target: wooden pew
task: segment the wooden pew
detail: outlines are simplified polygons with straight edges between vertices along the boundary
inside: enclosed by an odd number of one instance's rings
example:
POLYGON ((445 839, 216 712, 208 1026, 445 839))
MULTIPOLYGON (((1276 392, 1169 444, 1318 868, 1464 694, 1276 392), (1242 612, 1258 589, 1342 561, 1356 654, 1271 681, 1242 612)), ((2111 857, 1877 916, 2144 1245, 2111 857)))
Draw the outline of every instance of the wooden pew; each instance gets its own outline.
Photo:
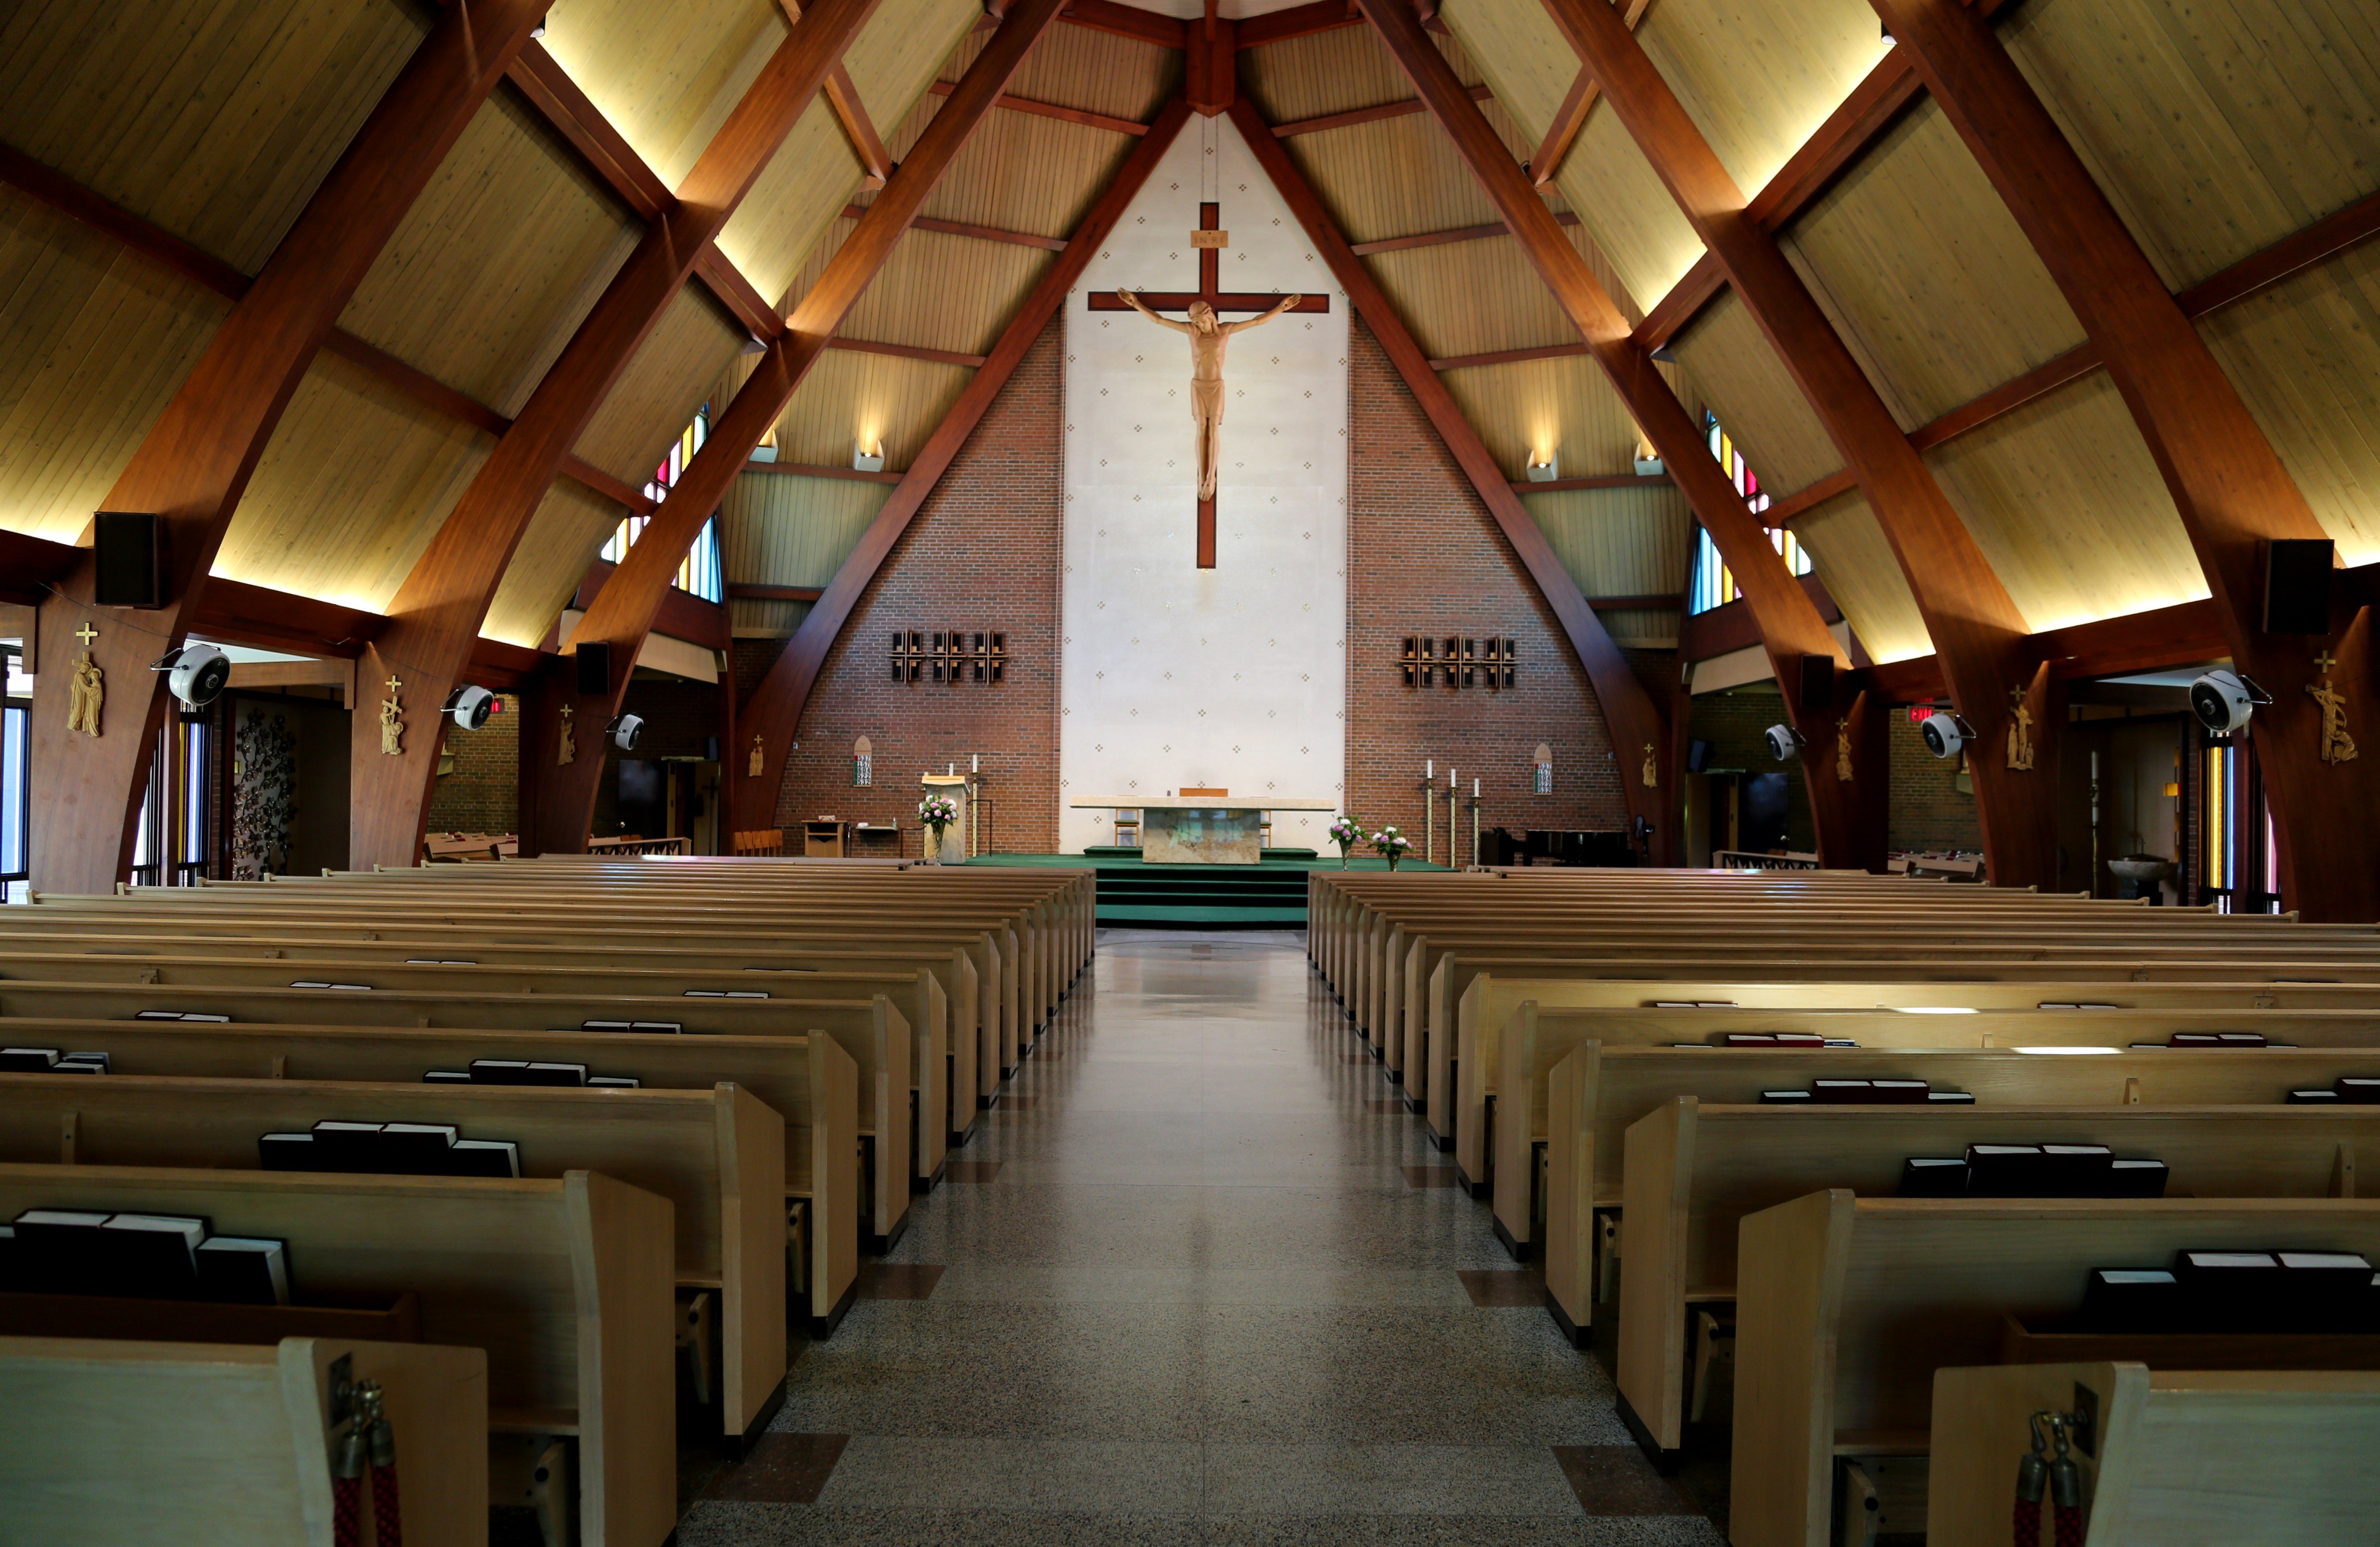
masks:
POLYGON ((926 971, 938 978, 950 1009, 953 1144, 964 1143, 979 1108, 989 1106, 999 1081, 1003 997, 998 991, 999 958, 987 936, 944 946, 877 944, 863 937, 687 937, 651 931, 524 927, 518 918, 468 927, 435 924, 395 929, 365 910, 355 922, 336 922, 319 911, 301 917, 242 921, 144 912, 128 898, 120 907, 77 913, 62 909, 0 909, 0 948, 135 958, 189 951, 202 939, 213 959, 408 963, 423 959, 492 967, 607 968, 625 964, 696 973, 777 973, 798 984, 810 973, 926 971), (989 991, 976 963, 978 950, 993 978, 989 991))
POLYGON ((0 1499, 6 1499, 6 1539, 112 1547, 168 1541, 179 1547, 313 1547, 331 1540, 333 1366, 377 1382, 402 1457, 395 1476, 404 1530, 417 1543, 486 1544, 488 1530, 488 1388, 485 1355, 478 1348, 289 1336, 274 1346, 0 1336, 0 1499))
POLYGON ((595 1074, 638 1078, 645 1087, 710 1092, 720 1083, 736 1085, 785 1120, 783 1196, 801 1204, 807 1282, 791 1289, 808 1315, 812 1336, 829 1336, 853 1301, 860 1236, 857 1066, 837 1043, 827 1037, 684 1036, 661 1033, 506 1032, 366 1027, 272 1026, 11 1018, 6 1033, 14 1044, 107 1052, 114 1074, 405 1083, 419 1082, 430 1070, 464 1070, 480 1058, 583 1063, 595 1074))
POLYGON ((286 1239, 298 1297, 332 1303, 416 1294, 427 1343, 485 1350, 490 1435, 514 1443, 575 1438, 578 1538, 585 1547, 657 1547, 674 1529, 676 1514, 671 1208, 668 1201, 603 1176, 577 1172, 557 1179, 484 1180, 45 1165, 0 1165, 0 1217, 40 1207, 206 1216, 217 1233, 286 1239))
MULTIPOLYGON (((2312 1047, 2380 1047, 2380 1011, 2338 1009, 2141 1008, 2100 1010, 1993 1009, 1954 1014, 1909 1013, 1887 1009, 1770 1009, 1747 1007, 1668 1009, 1621 1007, 1552 1012, 1537 1012, 1533 1036, 1541 1046, 1562 1035, 1627 1045, 1715 1043, 1727 1033, 1800 1033, 1854 1042, 1862 1048, 2101 1046, 2123 1049, 2133 1044, 2163 1043, 2178 1033, 2263 1032, 2273 1043, 2312 1047)), ((1493 1191, 1497 1118, 1503 1099, 1480 1092, 1457 1118, 1456 1152, 1463 1178, 1479 1192, 1493 1191), (1475 1148, 1465 1141, 1466 1130, 1480 1141, 1475 1148)), ((1513 1106, 1534 1134, 1537 1103, 1534 1081, 1513 1106)), ((1533 1072, 1546 1070, 1549 1061, 1541 1048, 1525 1048, 1513 1054, 1516 1065, 1524 1056, 1533 1072)), ((1519 1034, 1531 1036, 1532 1023, 1524 1021, 1519 1034)), ((0 982, 0 1003, 11 985, 0 982)))
POLYGON ((2091 1547, 2162 1547, 2256 1541, 2339 1546, 2370 1540, 2374 1514, 2369 1459, 2380 1444, 2380 1373, 2363 1371, 2196 1371, 2157 1368, 2137 1361, 1946 1368, 1936 1374, 1932 1403, 1932 1455, 1926 1503, 1926 1547, 2002 1547, 2009 1541, 2012 1460, 2031 1451, 2030 1415, 2074 1410, 2078 1388, 2092 1394, 2096 1420, 2090 1447, 2073 1452, 2083 1477, 2091 1547))
POLYGON ((243 961, 208 953, 145 954, 138 959, 20 949, 0 938, 0 981, 129 983, 212 988, 292 987, 305 982, 347 984, 374 992, 409 992, 472 999, 490 994, 606 996, 647 1001, 673 997, 700 1002, 727 991, 771 1002, 855 1001, 883 996, 893 1005, 916 1038, 911 1056, 919 1118, 913 1142, 915 1175, 922 1188, 931 1188, 947 1155, 952 1118, 948 1005, 941 985, 931 974, 916 972, 810 972, 777 976, 644 967, 636 962, 580 967, 502 967, 480 963, 433 963, 328 960, 294 969, 285 962, 243 961))
POLYGON ((2283 1104, 2291 1089, 2331 1087, 2340 1076, 2380 1073, 2380 1053, 2351 1049, 2147 1051, 2080 1058, 2031 1056, 2010 1049, 1805 1050, 1608 1045, 1589 1039, 1572 1045, 1545 1082, 1548 1096, 1539 1230, 1549 1311, 1575 1342, 1581 1340, 1609 1275, 1597 1272, 1598 1251, 1616 1261, 1617 1228, 1599 1228, 1597 1215, 1621 1208, 1626 1191, 1625 1137, 1629 1126, 1680 1097, 1694 1095, 1706 1104, 1754 1104, 1767 1089, 1806 1088, 1813 1078, 1912 1078, 1976 1096, 1976 1110, 2012 1106, 2097 1106, 2283 1104))
POLYGON ((1837 1188, 1746 1215, 1740 1228, 1730 1540, 1740 1547, 1823 1547, 1829 1541, 1833 1467, 1836 1457, 1926 1453, 1937 1371, 1995 1361, 2005 1318, 2071 1315, 2089 1271, 2099 1266, 2165 1266, 2179 1250, 2345 1251, 2380 1259, 2380 1201, 2171 1199, 2136 1202, 1864 1199, 1837 1188))
POLYGON ((135 1020, 143 1010, 222 1014, 237 1024, 398 1026, 478 1031, 540 1032, 599 1020, 681 1023, 686 1034, 797 1035, 823 1033, 836 1042, 856 1064, 861 1098, 861 1134, 870 1142, 877 1164, 868 1198, 870 1244, 886 1251, 905 1227, 912 1188, 910 1147, 914 1118, 909 1058, 913 1043, 904 1018, 881 997, 867 1001, 724 1000, 540 995, 452 995, 279 988, 223 988, 128 984, 42 984, 0 979, 0 1015, 79 1020, 135 1020))
POLYGON ((1912 1155, 1960 1155, 1972 1143, 2099 1143, 2126 1157, 2161 1158, 2170 1166, 2170 1196, 2208 1198, 2326 1198, 2354 1188, 2355 1154, 2380 1146, 2380 1107, 2255 1106, 1983 1106, 1937 1109, 1889 1106, 1707 1105, 1688 1094, 1655 1109, 1627 1130, 1620 1282, 1619 1398, 1621 1414, 1648 1450, 1672 1456, 1682 1445, 1689 1306, 1729 1301, 1736 1296, 1738 1223, 1750 1214, 1831 1186, 1882 1199, 1898 1195, 1903 1161, 1912 1155))
POLYGON ((2045 1013, 2095 1017, 2113 1011, 2234 1010, 2251 1012, 2240 1029, 2255 1029, 2264 1010, 2367 1010, 2374 1014, 2374 1046, 2380 1046, 2380 985, 2166 985, 2013 983, 1977 985, 1703 984, 1663 985, 1488 980, 1471 1022, 1481 1022, 1518 998, 1482 1061, 1495 1058, 1494 1080, 1459 1110, 1478 1115, 1498 1221, 1508 1245, 1524 1246, 1532 1239, 1529 1191, 1536 1176, 1529 1151, 1548 1134, 1548 1074, 1580 1042, 1597 1037, 1604 1009, 1644 1007, 1647 998, 1732 1001, 1742 1009, 1891 1008, 1900 1012, 1941 1006, 2023 1013, 2045 1004, 2088 1003, 2104 1009, 2045 1013), (1489 1102, 1498 1120, 1485 1120, 1489 1102), (1484 1143, 1492 1128, 1492 1149, 1484 1143))
POLYGON ((748 1093, 725 1083, 710 1091, 574 1089, 119 1075, 96 1077, 0 1073, 0 1159, 26 1165, 54 1155, 66 1165, 256 1169, 260 1134, 305 1130, 322 1119, 455 1124, 465 1137, 515 1140, 524 1176, 559 1177, 601 1165, 605 1176, 668 1201, 674 1210, 674 1276, 678 1287, 721 1294, 722 1428, 739 1443, 774 1413, 787 1368, 783 1121, 748 1093))

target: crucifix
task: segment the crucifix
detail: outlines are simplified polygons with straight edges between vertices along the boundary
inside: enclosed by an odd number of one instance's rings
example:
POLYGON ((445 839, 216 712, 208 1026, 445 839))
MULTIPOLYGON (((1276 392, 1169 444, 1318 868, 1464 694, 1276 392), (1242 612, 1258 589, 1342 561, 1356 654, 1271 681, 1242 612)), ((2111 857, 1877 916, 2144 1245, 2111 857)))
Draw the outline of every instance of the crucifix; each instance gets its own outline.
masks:
POLYGON ((1220 203, 1208 201, 1200 203, 1200 225, 1191 236, 1199 259, 1199 288, 1194 292, 1095 293, 1088 299, 1089 311, 1135 310, 1166 327, 1189 334, 1193 356, 1192 416, 1197 427, 1198 465, 1196 567, 1216 568, 1215 485, 1220 458, 1219 433, 1223 412, 1221 365, 1229 334, 1267 322, 1284 312, 1328 313, 1328 296, 1221 291, 1219 260, 1230 234, 1220 226, 1220 203), (1261 314, 1235 323, 1220 323, 1220 314, 1232 311, 1261 314), (1189 320, 1177 323, 1159 313, 1183 310, 1189 320))

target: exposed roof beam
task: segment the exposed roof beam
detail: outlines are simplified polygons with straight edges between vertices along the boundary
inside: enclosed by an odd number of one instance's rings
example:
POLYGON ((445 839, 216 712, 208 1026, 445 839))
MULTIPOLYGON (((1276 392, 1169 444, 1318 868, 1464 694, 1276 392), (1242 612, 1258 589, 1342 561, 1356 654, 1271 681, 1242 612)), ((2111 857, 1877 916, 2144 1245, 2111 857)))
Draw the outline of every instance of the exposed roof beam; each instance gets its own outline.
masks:
POLYGON ((1434 370, 1443 371, 1593 355, 1594 345, 1583 343, 1574 343, 1527 347, 1467 356, 1436 358, 1427 362, 1434 370))
MULTIPOLYGON (((1357 256, 1459 243, 1510 235, 1509 227, 1499 222, 1491 224, 1354 244, 1351 248, 1357 256)), ((1580 224, 1578 215, 1567 211, 1556 213, 1557 222, 1567 227, 1580 224)))
MULTIPOLYGON (((1415 98, 1280 124, 1271 127, 1274 138, 1283 139, 1428 112, 1427 106, 1422 100, 1415 98)), ((1484 84, 1465 89, 1473 101, 1481 102, 1492 100, 1493 92, 1484 84)))
POLYGON ((1111 0, 1070 0, 1061 18, 1075 25, 1169 48, 1185 48, 1186 27, 1179 20, 1111 0))
POLYGON ((1873 0, 2099 352, 2188 532, 2238 667, 2276 689, 2257 737, 2259 764, 2277 823, 2282 886, 2290 904, 2315 920, 2368 920, 2380 913, 2380 878, 2362 846, 2338 841, 2380 805, 2380 760, 2331 757, 2326 743, 2338 712, 2353 721, 2380 701, 2372 691, 2368 632, 2269 633, 2264 620, 2267 543, 2327 539, 2327 533, 2243 397, 1990 25, 1953 0, 1873 0), (2315 683, 2335 695, 2327 705, 2314 702, 2315 683))
POLYGON ((1510 487, 1514 492, 1523 495, 1578 490, 1666 488, 1674 486, 1674 480, 1666 472, 1653 475, 1622 474, 1593 476, 1536 481, 1511 480, 1510 487))
MULTIPOLYGON (((1002 23, 968 66, 946 107, 935 114, 888 182, 788 315, 784 332, 765 353, 712 427, 709 439, 683 471, 671 499, 654 517, 571 636, 574 647, 590 641, 608 643, 615 659, 634 659, 686 551, 744 468, 759 441, 777 423, 808 374, 978 128, 990 117, 1001 95, 1058 13, 1062 0, 1013 0, 1002 23)), ((601 773, 598 758, 566 764, 540 756, 545 778, 537 816, 536 842, 543 852, 578 852, 585 844, 601 773)), ((569 732, 557 710, 574 705, 578 723, 601 724, 618 712, 627 682, 622 673, 596 693, 577 692, 557 680, 523 733, 526 756, 569 732)))
POLYGON ((725 592, 731 600, 742 599, 789 602, 815 602, 823 595, 823 587, 785 586, 751 583, 728 583, 725 592))
MULTIPOLYGON (((1670 819, 1666 799, 1638 778, 1640 743, 1649 752, 1669 746, 1667 719, 1582 594, 1543 530, 1512 490, 1494 457, 1427 361, 1395 308, 1345 238, 1278 138, 1270 135, 1252 99, 1245 97, 1233 107, 1233 120, 1265 172, 1383 349, 1563 632, 1603 711, 1622 768, 1620 780, 1628 811, 1651 822, 1657 857, 1666 854, 1670 819)), ((1438 66, 1449 89, 1461 91, 1435 47, 1423 40, 1419 45, 1438 66)), ((1524 187, 1526 179, 1499 141, 1496 156, 1524 187)), ((1541 199, 1531 189, 1527 198, 1536 218, 1551 224, 1541 199)), ((1475 117, 1479 110, 1465 97, 1459 104, 1475 117)), ((1426 99, 1432 87, 1417 79, 1426 99)))
POLYGON ((1682 609, 1685 599, 1680 593, 1651 593, 1643 594, 1603 596, 1586 598, 1588 604, 1597 611, 1672 610, 1682 609))
MULTIPOLYGON (((912 229, 953 235, 1053 251, 1064 250, 1065 239, 1050 237, 953 221, 921 216, 910 223, 912 229)), ((868 208, 856 203, 845 206, 842 213, 844 218, 858 220, 868 208)))
MULTIPOLYGON (((2174 300, 2187 318, 2196 320, 2279 284, 2380 235, 2380 194, 2374 193, 2175 295, 2174 300)), ((2104 369, 2098 348, 2087 342, 2003 383, 1909 432, 1910 442, 1920 451, 1929 450, 1978 429, 2031 402, 2104 369)), ((1838 474, 1790 495, 1779 497, 1766 514, 1771 526, 1782 526, 1791 517, 1848 489, 1848 476, 1838 474)))
POLYGON ((839 64, 828 78, 824 91, 831 106, 851 143, 866 175, 862 187, 872 189, 882 187, 893 168, 890 155, 868 115, 845 67, 839 64))
MULTIPOLYGON (((0 181, 110 236, 132 251, 237 302, 252 283, 241 272, 6 146, 0 143, 0 181)), ((322 343, 324 351, 342 357, 435 412, 499 437, 511 426, 511 418, 355 335, 334 329, 322 343)), ((563 474, 640 514, 655 507, 639 490, 573 455, 565 460, 563 474)))
MULTIPOLYGON (((1009 94, 1003 96, 998 105, 1003 109, 1135 136, 1146 134, 1148 127, 1135 120, 1100 114, 1087 110, 1050 103, 1009 94)), ((928 92, 947 98, 954 88, 953 83, 937 80, 929 85, 928 92)))
POLYGON ((371 680, 399 676, 417 728, 397 755, 383 755, 372 717, 358 716, 351 769, 350 864, 409 864, 416 854, 442 735, 434 711, 468 663, 473 642, 521 538, 550 491, 552 481, 638 350, 691 278, 698 258, 728 222, 875 10, 877 0, 818 0, 765 62, 693 163, 668 210, 655 218, 476 472, 389 605, 390 624, 366 659, 371 680))
MULTIPOLYGON (((1801 703, 1799 657, 1820 654, 1841 667, 1849 659, 1710 453, 1702 432, 1644 350, 1630 341, 1630 324, 1475 103, 1472 102, 1406 0, 1366 0, 1366 18, 1410 79, 1508 224, 1610 383, 1744 586, 1795 725, 1803 729, 1805 780, 1821 846, 1830 864, 1864 865, 1882 859, 1883 767, 1874 754, 1879 710, 1861 698, 1846 704, 1855 749, 1867 748, 1852 782, 1836 780, 1831 761, 1837 706, 1801 703)), ((1606 696, 1631 805, 1665 831, 1675 819, 1667 796, 1641 786, 1627 755, 1641 741, 1657 744, 1662 763, 1673 766, 1677 749, 1654 721, 1641 728, 1622 722, 1606 696)), ((1518 498, 1503 488, 1504 499, 1518 508, 1518 498)))
MULTIPOLYGON (((1582 67, 1558 110, 1545 138, 1528 163, 1534 183, 1542 189, 1552 185, 1574 139, 1584 127, 1599 93, 1590 73, 1582 67)), ((1651 0, 1629 0, 1622 19, 1633 30, 1639 24, 1651 0)))
POLYGON ((1236 27, 1235 42, 1239 50, 1312 35, 1364 23, 1356 0, 1314 0, 1307 4, 1241 20, 1236 27))
POLYGON ((984 365, 987 357, 899 344, 842 337, 828 340, 828 347, 832 349, 896 357, 978 369, 984 365))
MULTIPOLYGON (((150 737, 163 722, 167 698, 164 675, 147 670, 161 649, 180 645, 209 589, 212 566, 256 465, 319 350, 399 225, 498 82, 541 14, 536 0, 492 0, 437 18, 323 178, 114 479, 103 509, 156 513, 160 524, 163 606, 148 611, 138 628, 111 622, 82 651, 115 689, 104 735, 67 730, 68 671, 38 673, 30 757, 44 798, 33 804, 29 848, 34 880, 50 890, 101 892, 128 873, 149 769, 150 737)), ((37 612, 38 657, 69 661, 96 596, 96 555, 82 553, 37 612)))
POLYGON ((674 194, 540 43, 531 42, 507 74, 543 119, 565 139, 589 171, 644 220, 660 218, 675 201, 674 194))
POLYGON ((1167 103, 1072 234, 1066 250, 1050 265, 1010 320, 982 369, 968 382, 842 565, 817 606, 788 642, 742 710, 763 748, 763 773, 759 780, 737 781, 733 807, 738 826, 759 827, 772 810, 788 751, 819 674, 861 597, 999 394, 1190 116, 1187 101, 1178 94, 1167 103))
MULTIPOLYGON (((1548 13, 1599 83, 1612 109, 1726 276, 1856 480, 1898 560, 1945 670, 1958 709, 1995 745, 2019 706, 2031 715, 2041 758, 2053 769, 2061 725, 2025 647, 2026 622, 1973 537, 1771 232, 1750 214, 1749 201, 1636 39, 1602 0, 1544 0, 1548 13)), ((1971 763, 1992 879, 2004 886, 2053 885, 2057 876, 2055 779, 1984 758, 1971 763)))

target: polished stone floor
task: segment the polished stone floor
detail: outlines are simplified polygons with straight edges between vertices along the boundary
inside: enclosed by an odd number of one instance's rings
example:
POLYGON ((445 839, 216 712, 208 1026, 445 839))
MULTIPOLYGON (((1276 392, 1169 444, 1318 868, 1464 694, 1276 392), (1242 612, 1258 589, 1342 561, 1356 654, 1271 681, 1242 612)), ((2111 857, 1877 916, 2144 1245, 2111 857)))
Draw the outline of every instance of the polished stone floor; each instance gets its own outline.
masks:
POLYGON ((1718 1543, 1721 1539, 1685 1496, 1646 1467, 1612 1414, 1610 1385, 1593 1360, 1571 1349, 1489 1231, 1485 1209, 1458 1190, 1306 962, 1298 933, 1219 935, 1102 930, 1096 961, 888 1261, 868 1267, 861 1299, 833 1338, 800 1348, 773 1431, 743 1465, 691 1472, 681 1547, 783 1543, 1373 1543, 1534 1547, 1540 1543, 1718 1543))

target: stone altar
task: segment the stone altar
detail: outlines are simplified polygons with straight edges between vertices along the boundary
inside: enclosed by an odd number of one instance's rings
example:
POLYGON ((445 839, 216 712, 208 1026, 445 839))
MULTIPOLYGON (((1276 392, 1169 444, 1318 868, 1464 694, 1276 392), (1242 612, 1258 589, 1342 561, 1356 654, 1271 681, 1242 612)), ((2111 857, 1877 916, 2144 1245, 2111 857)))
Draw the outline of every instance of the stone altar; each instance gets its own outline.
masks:
POLYGON ((1138 809, 1142 814, 1141 832, 1143 861, 1148 863, 1256 864, 1261 862, 1261 828, 1265 814, 1287 811, 1337 811, 1337 803, 1293 797, 1244 797, 1197 796, 1154 798, 1133 796, 1075 799, 1068 804, 1075 808, 1138 809))

